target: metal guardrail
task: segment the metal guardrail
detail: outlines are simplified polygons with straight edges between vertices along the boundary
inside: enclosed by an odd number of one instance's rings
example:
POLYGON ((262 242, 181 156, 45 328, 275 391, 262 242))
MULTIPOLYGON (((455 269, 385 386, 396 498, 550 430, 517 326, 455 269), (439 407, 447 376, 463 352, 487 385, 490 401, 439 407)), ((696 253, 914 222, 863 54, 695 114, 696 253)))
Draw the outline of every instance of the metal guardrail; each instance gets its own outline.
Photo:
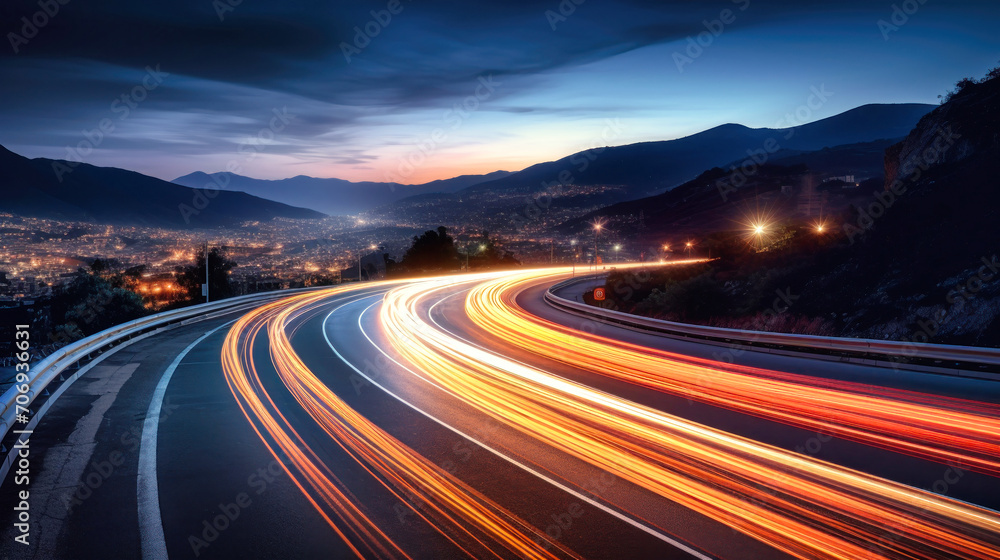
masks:
POLYGON ((573 284, 593 280, 593 276, 569 279, 549 287, 544 296, 545 301, 553 307, 606 322, 674 337, 697 339, 715 344, 740 345, 765 349, 791 350, 797 353, 821 354, 844 358, 860 358, 872 365, 913 369, 964 376, 1000 380, 1000 349, 920 343, 765 332, 705 326, 654 319, 601 308, 563 298, 554 293, 573 284))
POLYGON ((223 311, 230 312, 242 306, 249 307, 295 293, 317 290, 323 287, 314 287, 246 295, 159 313, 115 326, 70 344, 57 350, 29 368, 29 379, 22 383, 17 381, 0 396, 0 404, 3 408, 0 414, 0 441, 5 439, 16 418, 17 404, 30 409, 36 402, 37 397, 66 369, 89 358, 93 354, 154 330, 214 317, 215 312, 223 311), (18 403, 17 398, 22 394, 27 396, 27 402, 18 403), (22 385, 27 385, 27 391, 21 391, 22 385))

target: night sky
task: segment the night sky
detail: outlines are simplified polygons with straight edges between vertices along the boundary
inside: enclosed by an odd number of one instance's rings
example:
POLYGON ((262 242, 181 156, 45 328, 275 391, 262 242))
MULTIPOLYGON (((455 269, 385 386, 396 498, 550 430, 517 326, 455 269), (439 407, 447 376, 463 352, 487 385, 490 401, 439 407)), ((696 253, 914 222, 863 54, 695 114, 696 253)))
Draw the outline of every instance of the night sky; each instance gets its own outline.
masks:
POLYGON ((731 121, 755 127, 800 124, 796 112, 810 122, 866 103, 935 102, 961 77, 982 75, 1000 59, 1000 3, 932 0, 863 1, 782 4, 760 0, 719 0, 710 2, 573 0, 536 2, 378 1, 365 2, 230 0, 160 1, 48 0, 59 12, 47 16, 37 1, 5 0, 0 10, 5 40, 0 57, 0 144, 29 157, 74 158, 171 179, 190 172, 232 170, 264 179, 306 175, 362 180, 420 182, 467 173, 513 170, 594 146, 676 138, 731 121), (810 97, 814 90, 827 92, 822 103, 810 97))

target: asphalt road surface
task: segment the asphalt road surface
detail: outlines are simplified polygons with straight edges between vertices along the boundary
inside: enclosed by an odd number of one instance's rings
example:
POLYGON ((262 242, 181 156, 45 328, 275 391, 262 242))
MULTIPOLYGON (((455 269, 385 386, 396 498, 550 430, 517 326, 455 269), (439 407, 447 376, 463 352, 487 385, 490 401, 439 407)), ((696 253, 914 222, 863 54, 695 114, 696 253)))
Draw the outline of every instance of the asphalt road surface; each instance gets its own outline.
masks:
POLYGON ((666 338, 582 319, 544 304, 541 295, 567 271, 552 269, 337 287, 172 329, 119 348, 81 377, 51 408, 31 435, 30 545, 17 543, 15 488, 9 475, 0 488, 3 558, 575 558, 1000 558, 1000 383, 761 353, 666 338))

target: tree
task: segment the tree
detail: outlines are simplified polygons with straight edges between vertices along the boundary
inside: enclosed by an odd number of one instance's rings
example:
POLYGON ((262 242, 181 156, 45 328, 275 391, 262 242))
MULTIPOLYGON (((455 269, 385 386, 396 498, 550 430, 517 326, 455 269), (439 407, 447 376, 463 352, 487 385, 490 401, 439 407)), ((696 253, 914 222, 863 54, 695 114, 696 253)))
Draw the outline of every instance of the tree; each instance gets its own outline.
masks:
MULTIPOLYGON (((209 270, 211 271, 209 279, 209 294, 211 301, 233 297, 234 290, 230 281, 230 274, 233 269, 238 266, 236 262, 226 258, 225 251, 213 247, 209 254, 209 270)), ((194 264, 184 266, 180 266, 175 269, 175 277, 177 284, 186 291, 188 299, 193 302, 203 302, 202 285, 205 281, 205 254, 204 249, 200 249, 196 255, 194 264)))
POLYGON ((50 306, 53 323, 57 325, 54 334, 56 339, 66 342, 87 336, 116 325, 142 317, 148 313, 140 296, 127 288, 115 285, 107 279, 81 269, 72 282, 60 289, 53 299, 50 306))
POLYGON ((459 268, 459 255, 453 239, 443 225, 434 230, 429 230, 419 236, 414 236, 412 245, 404 255, 401 263, 409 272, 430 272, 456 270, 459 268))
POLYGON ((470 251, 469 260, 469 264, 470 268, 487 268, 492 269, 514 267, 520 265, 520 261, 517 260, 511 252, 503 249, 500 243, 499 239, 490 237, 489 231, 483 230, 478 237, 473 239, 470 247, 465 250, 470 251))

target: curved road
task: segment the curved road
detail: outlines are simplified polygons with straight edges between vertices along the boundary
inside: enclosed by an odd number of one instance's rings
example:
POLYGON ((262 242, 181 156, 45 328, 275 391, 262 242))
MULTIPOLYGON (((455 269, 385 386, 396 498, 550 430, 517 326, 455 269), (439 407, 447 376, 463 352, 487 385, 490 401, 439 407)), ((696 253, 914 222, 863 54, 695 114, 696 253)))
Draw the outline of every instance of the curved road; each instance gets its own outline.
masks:
MULTIPOLYGON (((13 507, 4 507, 4 558, 327 558, 331 557, 498 558, 995 558, 1000 556, 1000 412, 1000 383, 749 352, 649 335, 580 318, 546 306, 540 295, 567 273, 553 269, 362 285, 295 296, 257 309, 172 329, 116 350, 75 383, 40 422, 31 439, 32 465, 30 546, 16 544, 13 507)), ((0 504, 17 504, 9 477, 0 488, 0 504)))

